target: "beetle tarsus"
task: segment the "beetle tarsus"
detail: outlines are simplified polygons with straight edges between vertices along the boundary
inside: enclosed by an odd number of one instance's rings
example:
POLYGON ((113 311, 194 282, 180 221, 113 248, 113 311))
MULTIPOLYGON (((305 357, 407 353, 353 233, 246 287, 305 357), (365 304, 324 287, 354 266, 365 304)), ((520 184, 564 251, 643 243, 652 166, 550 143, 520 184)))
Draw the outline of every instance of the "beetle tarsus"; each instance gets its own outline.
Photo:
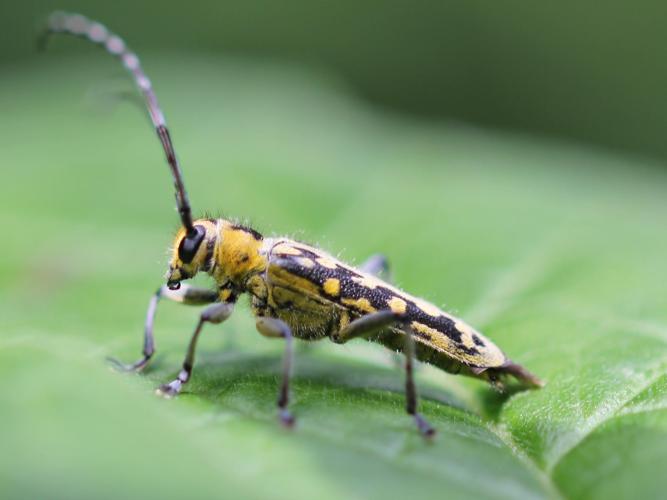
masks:
POLYGON ((279 408, 279 420, 283 427, 290 429, 294 427, 296 419, 293 415, 288 409, 284 408, 279 408))
POLYGON ((166 384, 162 385, 155 390, 156 394, 163 397, 167 399, 171 399, 180 393, 183 383, 180 379, 176 379, 166 384))
POLYGON ((414 418, 415 422, 420 433, 425 439, 432 439, 436 435, 436 431, 422 415, 418 413, 414 413, 414 418))
POLYGON ((137 373, 142 371, 148 364, 151 358, 150 356, 144 356, 143 358, 133 363, 129 364, 124 363, 117 359, 112 357, 106 357, 107 363, 116 371, 126 373, 137 373))

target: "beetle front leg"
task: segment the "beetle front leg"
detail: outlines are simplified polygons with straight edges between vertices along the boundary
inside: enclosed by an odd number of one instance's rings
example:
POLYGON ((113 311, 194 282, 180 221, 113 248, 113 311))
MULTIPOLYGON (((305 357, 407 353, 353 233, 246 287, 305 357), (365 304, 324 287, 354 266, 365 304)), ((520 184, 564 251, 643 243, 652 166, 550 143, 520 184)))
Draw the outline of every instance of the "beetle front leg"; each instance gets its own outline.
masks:
POLYGON ((283 321, 277 318, 265 317, 259 317, 256 321, 256 327, 259 333, 267 337, 276 338, 282 338, 286 341, 283 365, 283 374, 277 402, 279 413, 279 417, 282 424, 287 427, 293 427, 295 419, 288 409, 289 401, 289 386, 293 353, 292 343, 293 337, 290 327, 283 321))
POLYGON ((219 295, 213 290, 195 287, 185 284, 178 290, 171 290, 166 286, 160 287, 155 294, 151 297, 146 315, 144 331, 144 342, 142 354, 142 358, 131 364, 125 364, 114 358, 107 358, 108 362, 117 370, 127 372, 137 372, 143 370, 154 354, 155 350, 155 346, 153 330, 155 318, 159 301, 163 298, 189 305, 203 305, 215 302, 219 295))
POLYGON ((202 312, 190 341, 186 355, 181 370, 176 379, 159 387, 156 391, 159 395, 169 398, 173 397, 181 391, 183 385, 188 382, 191 376, 194 363, 195 353, 197 342, 203 326, 207 322, 215 324, 223 323, 232 314, 234 303, 224 302, 211 305, 202 312))

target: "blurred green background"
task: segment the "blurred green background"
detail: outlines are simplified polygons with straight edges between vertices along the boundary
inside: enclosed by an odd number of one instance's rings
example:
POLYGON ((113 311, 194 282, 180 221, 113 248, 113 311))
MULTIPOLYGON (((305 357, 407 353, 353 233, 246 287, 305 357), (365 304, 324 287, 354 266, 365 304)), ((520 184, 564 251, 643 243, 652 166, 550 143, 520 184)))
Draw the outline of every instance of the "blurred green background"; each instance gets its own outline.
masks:
POLYGON ((425 116, 570 139, 666 158, 667 144, 663 137, 667 126, 667 62, 664 55, 667 48, 667 3, 656 0, 595 2, 591 0, 551 2, 473 0, 459 1, 307 1, 303 0, 230 2, 226 1, 141 1, 90 2, 82 1, 3 1, 0 10, 0 72, 11 71, 14 63, 34 56, 32 32, 39 18, 55 8, 84 12, 120 29, 136 50, 197 51, 228 57, 234 55, 297 61, 333 71, 361 96, 389 108, 425 116))
POLYGON ((661 6, 579 3, 553 5, 520 3, 222 3, 24 3, 0 6, 0 117, 2 258, 0 262, 0 498, 280 498, 289 499, 522 498, 661 498, 667 488, 667 332, 667 172, 664 168, 661 51, 661 6), (161 304, 156 327, 158 357, 144 376, 123 376, 106 369, 104 356, 133 360, 139 353, 144 310, 151 292, 162 283, 167 251, 176 223, 170 178, 143 109, 124 97, 135 89, 116 61, 79 40, 56 39, 45 55, 32 52, 38 19, 55 7, 83 11, 121 33, 140 54, 169 120, 195 211, 243 218, 268 235, 284 234, 315 243, 355 264, 379 250, 389 255, 398 285, 468 320, 548 383, 542 390, 500 396, 481 383, 420 366, 418 377, 424 415, 439 429, 435 443, 424 444, 404 412, 403 378, 393 354, 359 340, 341 347, 326 342, 297 350, 293 389, 297 429, 289 434, 276 425, 275 403, 283 345, 258 336, 244 302, 227 324, 205 330, 192 380, 180 398, 167 402, 153 396, 153 389, 176 374, 199 310, 170 303, 161 304))

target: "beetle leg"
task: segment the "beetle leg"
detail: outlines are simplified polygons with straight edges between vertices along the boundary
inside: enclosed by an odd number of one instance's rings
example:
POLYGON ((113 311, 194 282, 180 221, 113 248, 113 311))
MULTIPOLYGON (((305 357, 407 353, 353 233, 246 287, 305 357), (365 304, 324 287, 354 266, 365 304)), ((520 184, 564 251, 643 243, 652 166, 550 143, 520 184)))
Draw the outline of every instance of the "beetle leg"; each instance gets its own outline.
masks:
POLYGON ((414 380, 415 343, 411 328, 401 324, 400 316, 389 310, 384 310, 369 314, 353 321, 338 332, 331 335, 331 340, 337 343, 344 343, 354 338, 367 337, 374 335, 387 328, 394 326, 404 331, 405 341, 404 349, 406 377, 405 381, 406 403, 406 412, 413 417, 420 433, 426 438, 431 438, 435 433, 435 429, 417 412, 418 402, 418 396, 414 380))
MULTIPOLYGON (((391 284, 394 284, 393 274, 388 260, 386 256, 378 253, 370 256, 359 268, 360 270, 373 275, 391 284)), ((388 353, 388 357, 393 365, 398 367, 402 365, 402 361, 401 356, 397 353, 392 351, 388 353)))
POLYGON ((382 254, 375 254, 371 256, 363 263, 359 267, 360 270, 367 273, 383 279, 389 282, 393 281, 389 264, 387 257, 382 254))
POLYGON ((390 310, 383 310, 363 316, 351 322, 339 331, 332 333, 330 337, 333 342, 342 344, 355 338, 364 337, 369 337, 397 323, 399 316, 390 310))
POLYGON ((189 344, 186 356, 183 363, 182 368, 176 379, 159 387, 156 391, 158 394, 169 398, 173 397, 179 393, 183 385, 188 382, 191 376, 194 362, 196 346, 199 336, 203 326, 206 322, 217 324, 221 323, 229 318, 233 310, 234 304, 229 302, 223 302, 214 304, 206 308, 201 314, 189 344))
POLYGON ((283 376, 279 392, 277 403, 281 423, 287 427, 293 427, 295 419, 288 409, 289 399, 289 386, 293 353, 292 343, 293 337, 290 327, 282 320, 265 316, 256 318, 256 327, 260 334, 272 338, 282 338, 286 341, 283 365, 283 376))
POLYGON ((107 358, 113 367, 120 371, 131 372, 137 372, 143 370, 154 354, 155 350, 155 345, 153 331, 154 322, 158 303, 163 298, 189 305, 201 305, 213 303, 217 300, 218 294, 213 290, 195 287, 184 283, 179 290, 171 290, 166 286, 160 287, 155 294, 151 297, 146 315, 144 331, 144 344, 142 354, 142 358, 135 362, 130 364, 125 364, 114 358, 107 358))
POLYGON ((404 351, 405 355, 406 387, 406 410, 409 415, 413 416, 418 429, 424 438, 430 439, 435 435, 436 431, 425 419, 421 414, 417 412, 418 402, 418 396, 414 380, 415 343, 411 327, 404 328, 405 336, 405 344, 404 351))

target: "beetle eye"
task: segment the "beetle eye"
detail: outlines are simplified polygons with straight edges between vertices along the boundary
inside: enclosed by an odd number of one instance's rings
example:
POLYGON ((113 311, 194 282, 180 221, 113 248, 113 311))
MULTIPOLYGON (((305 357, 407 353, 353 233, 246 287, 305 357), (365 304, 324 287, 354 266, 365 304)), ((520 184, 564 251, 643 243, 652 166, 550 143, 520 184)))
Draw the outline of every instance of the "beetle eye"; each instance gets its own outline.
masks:
POLYGON ((194 227, 194 232, 191 234, 187 234, 180 242, 178 250, 178 255, 181 261, 187 264, 192 261, 205 235, 205 230, 202 226, 198 225, 194 227))

